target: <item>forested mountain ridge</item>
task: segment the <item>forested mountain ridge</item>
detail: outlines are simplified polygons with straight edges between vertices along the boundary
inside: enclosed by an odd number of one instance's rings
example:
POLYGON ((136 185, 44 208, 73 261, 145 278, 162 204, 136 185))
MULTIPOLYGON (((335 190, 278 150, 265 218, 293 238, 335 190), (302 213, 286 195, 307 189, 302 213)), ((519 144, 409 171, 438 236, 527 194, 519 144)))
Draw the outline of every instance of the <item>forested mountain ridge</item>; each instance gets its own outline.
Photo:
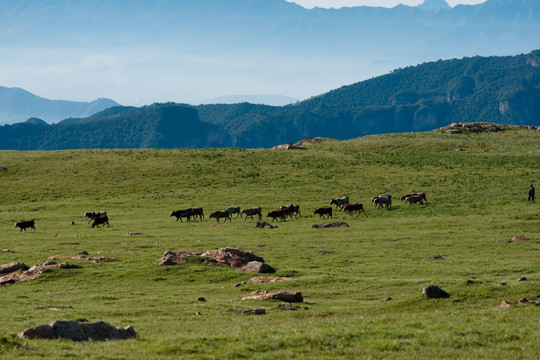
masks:
POLYGON ((400 132, 427 131, 456 122, 493 122, 503 124, 540 126, 540 49, 524 55, 497 57, 475 57, 437 61, 395 70, 388 74, 343 87, 295 104, 279 107, 245 103, 228 105, 202 105, 198 106, 170 103, 140 107, 114 107, 83 119, 67 119, 51 126, 37 120, 0 127, 0 149, 15 149, 124 148, 228 147, 232 146, 249 148, 268 147, 283 143, 295 142, 303 138, 320 136, 347 139, 373 134, 400 132))
POLYGON ((444 126, 452 122, 480 121, 519 125, 540 125, 540 50, 526 55, 499 57, 476 57, 432 62, 397 70, 382 76, 340 88, 296 104, 277 108, 257 106, 249 104, 202 106, 198 107, 201 120, 223 125, 235 137, 237 146, 270 146, 274 144, 298 140, 310 136, 324 136, 342 139, 380 133, 422 131, 444 126))
POLYGON ((25 122, 12 125, 5 125, 0 127, 0 149, 37 150, 45 150, 91 148, 196 148, 212 146, 232 146, 229 135, 219 126, 199 121, 197 110, 188 106, 168 103, 166 104, 156 104, 139 108, 118 106, 107 109, 91 117, 80 119, 67 119, 57 124, 50 125, 38 119, 30 119, 25 122))

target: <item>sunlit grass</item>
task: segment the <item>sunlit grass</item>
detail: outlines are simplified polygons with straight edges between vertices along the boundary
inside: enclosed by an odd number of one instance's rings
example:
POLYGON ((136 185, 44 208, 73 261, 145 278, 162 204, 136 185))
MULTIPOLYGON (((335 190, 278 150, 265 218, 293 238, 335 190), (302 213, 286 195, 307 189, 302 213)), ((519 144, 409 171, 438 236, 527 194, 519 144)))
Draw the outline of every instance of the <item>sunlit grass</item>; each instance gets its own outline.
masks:
POLYGON ((514 130, 496 133, 450 135, 437 132, 372 136, 345 142, 330 142, 310 147, 306 152, 232 149, 176 150, 87 150, 44 152, 0 152, 0 165, 9 169, 0 173, 0 249, 11 249, 16 253, 0 252, 0 264, 21 260, 29 266, 46 261, 50 255, 75 255, 82 252, 121 259, 117 262, 66 261, 82 265, 82 269, 46 271, 39 280, 0 287, 0 358, 150 359, 187 358, 197 359, 354 358, 539 358, 538 307, 530 304, 499 310, 502 300, 534 299, 538 296, 540 267, 540 203, 527 202, 527 187, 540 179, 540 132, 514 130), (231 245, 255 252, 276 270, 276 275, 295 277, 285 283, 233 285, 253 276, 222 266, 211 267, 195 262, 184 266, 160 267, 155 262, 167 250, 181 249, 197 252, 231 245), (94 343, 19 340, 15 335, 24 329, 58 320, 105 321, 117 326, 133 325, 139 336, 137 340, 94 343), (224 224, 209 220, 179 223, 169 216, 172 210, 201 205, 207 214, 229 206, 262 207, 264 213, 291 202, 299 204, 304 217, 279 223, 277 229, 256 229, 252 220, 235 219, 224 224), (349 216, 335 211, 334 221, 346 221, 350 228, 312 229, 311 224, 325 222, 312 214, 317 207, 328 206, 331 198, 345 196, 364 204, 366 214, 349 216), (301 291, 306 300, 293 311, 278 310, 279 302, 233 301, 254 291, 301 291), (112 227, 91 229, 82 213, 106 209, 112 227), (404 206, 398 196, 415 191, 427 192, 428 206, 404 206), (449 299, 428 300, 422 296, 422 287, 437 284, 452 295, 449 299), (369 202, 372 195, 391 193, 394 199, 392 210, 377 209, 369 202), (218 314, 264 306, 268 314, 259 316, 222 316, 218 314), (18 232, 13 221, 36 218, 36 231, 18 232), (495 242, 513 235, 525 235, 535 240, 518 243, 495 242), (433 255, 442 255, 444 260, 426 260, 433 255))

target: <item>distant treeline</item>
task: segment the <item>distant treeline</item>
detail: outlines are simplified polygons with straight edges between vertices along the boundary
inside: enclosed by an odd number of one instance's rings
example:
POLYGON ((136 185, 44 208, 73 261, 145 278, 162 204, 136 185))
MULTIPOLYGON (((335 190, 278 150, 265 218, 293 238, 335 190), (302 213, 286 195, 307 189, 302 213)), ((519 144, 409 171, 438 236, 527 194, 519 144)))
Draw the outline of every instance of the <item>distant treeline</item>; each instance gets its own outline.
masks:
POLYGON ((396 70, 388 74, 341 88, 295 104, 279 107, 244 103, 228 105, 205 105, 195 106, 171 103, 155 104, 138 108, 117 106, 83 119, 67 119, 51 126, 38 119, 30 119, 23 123, 0 126, 0 149, 39 150, 90 148, 149 148, 236 147, 257 148, 298 141, 303 138, 319 136, 346 139, 372 134, 399 132, 428 131, 455 122, 489 122, 513 125, 540 125, 540 49, 526 55, 502 57, 476 57, 432 62, 396 70))

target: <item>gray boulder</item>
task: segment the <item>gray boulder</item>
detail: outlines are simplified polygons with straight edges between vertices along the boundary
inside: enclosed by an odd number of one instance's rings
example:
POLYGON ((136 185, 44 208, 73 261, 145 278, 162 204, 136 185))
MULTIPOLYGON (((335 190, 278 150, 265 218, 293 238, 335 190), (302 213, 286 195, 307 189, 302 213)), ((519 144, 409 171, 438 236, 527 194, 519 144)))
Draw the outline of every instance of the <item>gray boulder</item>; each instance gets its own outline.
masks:
POLYGON ((437 286, 431 285, 432 286, 424 287, 423 290, 423 295, 429 298, 447 298, 451 295, 437 286))
POLYGON ((14 262, 12 263, 0 265, 0 274, 4 274, 11 273, 17 271, 21 271, 28 270, 28 268, 24 263, 20 262, 14 262))
POLYGON ((265 263, 258 261, 251 261, 240 269, 242 271, 252 273, 274 273, 276 270, 269 265, 265 263))
POLYGON ((101 321, 94 323, 86 323, 82 324, 75 321, 55 321, 49 325, 41 325, 37 327, 24 330, 17 335, 21 338, 30 339, 58 339, 56 338, 69 339, 75 341, 103 341, 119 339, 126 339, 135 338, 137 334, 132 326, 124 327, 115 327, 105 322, 101 321))

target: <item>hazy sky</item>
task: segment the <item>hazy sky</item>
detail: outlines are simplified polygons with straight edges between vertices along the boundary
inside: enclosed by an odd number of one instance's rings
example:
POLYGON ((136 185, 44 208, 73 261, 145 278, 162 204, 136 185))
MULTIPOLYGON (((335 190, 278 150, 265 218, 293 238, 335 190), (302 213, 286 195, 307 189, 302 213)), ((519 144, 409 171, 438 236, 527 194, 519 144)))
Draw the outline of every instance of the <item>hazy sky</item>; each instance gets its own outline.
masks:
MULTIPOLYGON (((479 51, 476 45, 466 49, 447 47, 444 53, 433 53, 432 49, 421 46, 422 41, 414 42, 407 51, 381 46, 381 53, 356 53, 353 47, 328 52, 323 49, 306 54, 295 48, 277 48, 260 46, 230 49, 219 42, 201 45, 186 43, 172 44, 150 40, 142 34, 113 34, 118 44, 103 38, 98 44, 86 40, 92 38, 93 28, 57 39, 51 38, 44 42, 36 42, 31 33, 11 34, 19 26, 15 24, 12 28, 0 29, 0 36, 13 41, 0 41, 0 86, 19 87, 46 98, 80 101, 90 101, 100 97, 112 98, 122 104, 139 106, 150 103, 171 101, 197 104, 216 97, 239 94, 244 95, 277 94, 294 97, 302 100, 342 86, 387 73, 397 68, 439 59, 487 54, 479 51)), ((410 6, 416 6, 424 0, 293 0, 307 8, 314 6, 325 7, 357 6, 364 5, 394 7, 400 2, 410 6)), ((445 0, 451 6, 482 3, 486 0, 445 0)), ((228 39, 227 45, 243 44, 240 39, 228 39)), ((491 52, 486 55, 506 55, 508 52, 491 52)), ((232 30, 219 37, 236 36, 232 30)), ((65 19, 69 23, 77 21, 75 16, 65 19)), ((500 47, 511 48, 507 43, 500 47)), ((22 16, 22 28, 26 19, 22 16)), ((371 44, 368 39, 363 44, 371 44)))
MULTIPOLYGON (((323 8, 334 8, 358 6, 368 6, 391 7, 395 6, 401 3, 405 5, 414 6, 421 4, 425 0, 287 0, 287 1, 296 3, 307 8, 312 8, 315 6, 323 8)), ((459 4, 466 4, 471 5, 485 2, 487 0, 445 0, 449 5, 453 7, 459 4)))

